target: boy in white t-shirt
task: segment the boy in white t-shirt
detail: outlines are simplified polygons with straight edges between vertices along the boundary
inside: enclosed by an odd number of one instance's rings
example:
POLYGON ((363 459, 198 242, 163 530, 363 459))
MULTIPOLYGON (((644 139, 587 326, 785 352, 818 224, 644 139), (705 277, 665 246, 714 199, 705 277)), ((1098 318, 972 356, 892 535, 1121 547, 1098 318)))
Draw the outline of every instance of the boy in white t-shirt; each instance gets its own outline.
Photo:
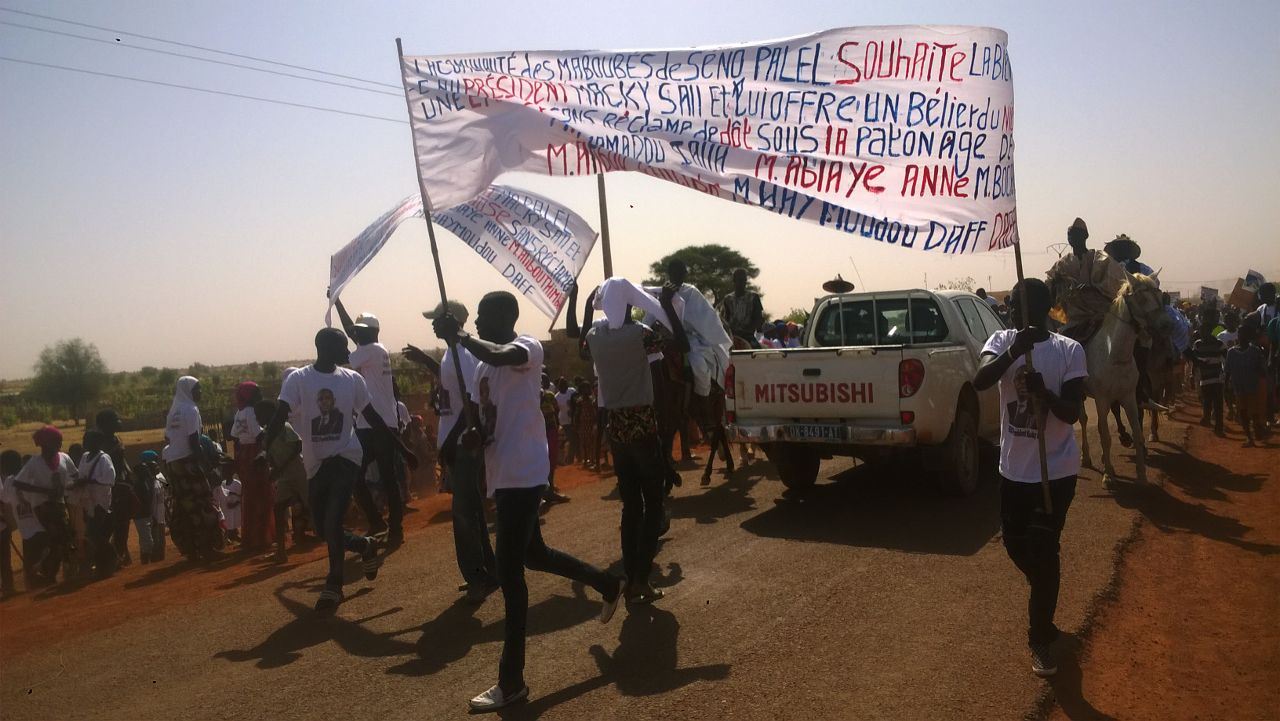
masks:
POLYGON ((1023 308, 1022 283, 1011 294, 1010 316, 1023 330, 999 330, 987 341, 973 386, 981 391, 998 384, 1002 423, 1000 457, 1002 538, 1008 554, 1030 584, 1028 640, 1035 674, 1050 677, 1058 670, 1050 646, 1059 634, 1053 622, 1060 584, 1060 537, 1068 509, 1074 496, 1080 461, 1073 425, 1079 418, 1087 372, 1084 350, 1075 340, 1045 330, 1052 301, 1048 286, 1038 278, 1025 279, 1027 308, 1023 308), (1038 440, 1042 433, 1047 461, 1051 509, 1045 509, 1041 479, 1038 440), (1031 352, 1035 373, 1026 371, 1026 353, 1031 352))
POLYGON ((550 462, 540 388, 544 350, 535 338, 517 335, 514 328, 519 314, 518 300, 511 293, 499 291, 486 294, 479 304, 475 323, 479 339, 461 331, 459 322, 449 314, 432 321, 437 337, 468 351, 479 361, 473 382, 467 388, 477 406, 480 428, 467 428, 459 441, 464 448, 484 447, 488 493, 495 499, 497 521, 496 548, 497 572, 505 603, 504 641, 498 684, 470 700, 470 707, 477 711, 492 711, 528 697, 528 688, 524 681, 525 650, 528 597, 524 568, 549 572, 590 585, 604 597, 601 622, 610 620, 621 598, 622 579, 545 545, 537 516, 550 469, 550 462))
MULTIPOLYGON (((343 529, 343 519, 361 468, 363 449, 353 427, 356 414, 362 415, 376 432, 389 436, 394 448, 397 444, 409 467, 416 467, 416 459, 373 407, 363 378, 356 372, 339 366, 348 360, 347 338, 340 330, 325 327, 315 336, 316 362, 289 375, 281 389, 277 409, 267 427, 261 448, 271 448, 293 409, 298 410, 299 424, 295 429, 301 437, 303 464, 309 478, 308 490, 315 528, 328 545, 329 569, 325 585, 314 609, 321 616, 332 616, 342 599, 344 551, 361 553, 365 578, 369 580, 376 578, 381 562, 378 552, 380 544, 373 536, 358 537, 343 529)), ((255 461, 263 465, 269 463, 264 451, 255 461)))
MULTIPOLYGON (((363 450, 360 473, 354 493, 356 501, 368 519, 371 535, 379 535, 385 530, 389 546, 396 547, 403 542, 402 522, 404 509, 404 498, 401 492, 400 477, 395 459, 396 448, 363 417, 356 416, 356 432, 363 450), (366 480, 366 470, 375 463, 386 500, 388 519, 384 522, 366 480)), ((360 374, 365 381, 371 404, 385 425, 394 429, 398 427, 394 381, 389 352, 379 341, 380 321, 374 314, 365 312, 352 321, 340 299, 334 298, 334 304, 347 335, 358 346, 349 355, 348 366, 360 374)))

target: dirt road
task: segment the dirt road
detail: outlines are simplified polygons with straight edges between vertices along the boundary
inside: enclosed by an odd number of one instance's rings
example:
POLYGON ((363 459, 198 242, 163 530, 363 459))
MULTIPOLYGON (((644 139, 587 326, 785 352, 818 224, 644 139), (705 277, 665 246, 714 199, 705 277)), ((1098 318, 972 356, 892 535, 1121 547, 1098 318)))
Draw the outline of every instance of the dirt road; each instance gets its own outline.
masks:
MULTIPOLYGON (((1046 685, 1030 674, 1024 639, 1026 589, 999 542, 996 486, 989 480, 971 499, 943 499, 925 482, 891 468, 824 464, 822 483, 802 501, 782 500, 768 463, 760 462, 705 489, 690 471, 672 502, 675 521, 658 557, 667 597, 654 606, 624 610, 606 627, 595 621, 599 599, 561 579, 531 572, 527 679, 532 701, 503 714, 503 718, 1019 719, 1034 709, 1046 685)), ((324 571, 318 560, 280 568, 244 563, 203 571, 182 563, 128 570, 116 579, 62 596, 0 605, 0 703, 6 719, 317 718, 435 719, 462 717, 467 699, 494 682, 503 626, 499 595, 476 610, 460 603, 449 526, 437 523, 414 531, 373 583, 365 583, 349 565, 347 599, 335 620, 317 621, 309 617, 324 571)), ((1102 489, 1097 474, 1085 473, 1067 523, 1059 626, 1079 630, 1092 599, 1111 583, 1117 546, 1132 535, 1138 511, 1102 489)), ((543 532, 550 543, 595 563, 620 565, 617 536, 619 508, 610 479, 573 487, 574 500, 547 513, 543 532)), ((441 498, 413 516, 440 519, 441 498)))
MULTIPOLYGON (((1280 446, 1243 450, 1239 428, 1229 426, 1227 439, 1216 438, 1209 429, 1193 424, 1184 449, 1160 445, 1152 455, 1151 464, 1167 471, 1170 481, 1163 490, 1123 489, 1116 501, 1141 513, 1139 536, 1125 554, 1115 593, 1105 602, 1088 637, 1080 664, 1068 663, 1052 685, 1057 701, 1051 719, 1149 721, 1196 719, 1200 721, 1261 721, 1280 717, 1280 539, 1280 446)), ((1195 418, 1186 411, 1177 417, 1194 424, 1195 418)))

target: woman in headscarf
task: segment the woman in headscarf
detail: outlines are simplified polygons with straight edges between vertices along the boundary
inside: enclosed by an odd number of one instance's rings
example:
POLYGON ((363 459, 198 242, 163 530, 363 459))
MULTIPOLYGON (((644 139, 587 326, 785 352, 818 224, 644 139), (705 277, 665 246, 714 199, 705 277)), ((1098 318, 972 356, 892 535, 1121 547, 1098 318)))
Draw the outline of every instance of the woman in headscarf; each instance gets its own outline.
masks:
POLYGON ((177 379, 174 398, 167 417, 165 434, 167 443, 162 453, 165 473, 173 498, 172 536, 175 544, 184 555, 195 560, 206 560, 216 555, 221 546, 222 533, 208 478, 209 472, 200 442, 202 427, 200 412, 196 404, 201 398, 199 381, 190 375, 177 379))
POLYGON ((257 442, 262 430, 253 405, 262 399, 262 393, 256 382, 244 381, 237 386, 235 396, 237 411, 233 424, 231 437, 235 444, 235 464, 236 474, 241 481, 242 505, 240 514, 242 526, 242 547, 248 550, 266 550, 274 538, 274 487, 266 471, 254 461, 260 449, 257 442))
POLYGON ((69 518, 64 498, 77 476, 76 465, 68 455, 61 452, 63 436, 55 426, 46 425, 33 433, 33 442, 41 450, 38 455, 32 456, 13 479, 13 499, 19 519, 27 512, 32 518, 31 536, 24 534, 24 565, 32 569, 28 579, 37 584, 53 582, 61 565, 73 558, 69 518))

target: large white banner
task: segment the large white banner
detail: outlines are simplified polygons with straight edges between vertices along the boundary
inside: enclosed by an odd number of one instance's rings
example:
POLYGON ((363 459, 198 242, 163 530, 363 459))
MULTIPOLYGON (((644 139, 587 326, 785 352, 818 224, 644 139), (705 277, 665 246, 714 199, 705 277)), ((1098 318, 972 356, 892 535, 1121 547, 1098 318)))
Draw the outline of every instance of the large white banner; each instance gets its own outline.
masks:
POLYGON ((584 219, 566 207, 537 194, 505 186, 493 185, 470 201, 433 214, 435 223, 461 239, 515 287, 516 291, 552 319, 558 315, 567 298, 570 285, 575 282, 599 235, 584 219))
POLYGON ((422 179, 434 208, 473 199, 504 171, 521 170, 552 176, 573 176, 625 170, 643 173, 709 194, 875 241, 933 253, 966 254, 1008 247, 1018 241, 1014 187, 1013 92, 1006 32, 990 28, 906 26, 844 28, 768 43, 679 50, 512 52, 403 57, 402 72, 422 179))
POLYGON ((399 204, 377 219, 344 247, 331 256, 329 287, 329 306, 325 317, 326 325, 332 326, 331 314, 334 301, 345 287, 372 259, 381 249, 400 224, 411 217, 423 217, 423 207, 419 193, 403 199, 399 204))

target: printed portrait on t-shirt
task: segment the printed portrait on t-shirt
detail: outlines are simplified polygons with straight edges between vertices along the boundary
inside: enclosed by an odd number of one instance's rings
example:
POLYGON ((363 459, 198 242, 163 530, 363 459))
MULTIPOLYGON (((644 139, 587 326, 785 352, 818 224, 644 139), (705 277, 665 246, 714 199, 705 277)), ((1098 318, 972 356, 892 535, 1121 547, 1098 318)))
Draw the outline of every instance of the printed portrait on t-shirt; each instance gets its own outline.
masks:
POLYGON ((316 401, 319 414, 311 419, 311 429, 313 437, 320 436, 336 436, 342 434, 344 426, 343 415, 335 409, 336 401, 331 389, 323 388, 318 391, 316 401))
POLYGON ((482 425, 486 437, 492 439, 496 430, 497 412, 496 405, 492 402, 491 397, 489 378, 485 377, 479 381, 480 411, 482 425))
POLYGON ((1030 397, 1026 391, 1025 382, 1027 371, 1025 365, 1020 367, 1015 372, 1014 381, 1018 399, 1007 404, 1007 420, 1011 433, 1019 436, 1033 438, 1037 437, 1037 429, 1034 415, 1031 410, 1030 397))

